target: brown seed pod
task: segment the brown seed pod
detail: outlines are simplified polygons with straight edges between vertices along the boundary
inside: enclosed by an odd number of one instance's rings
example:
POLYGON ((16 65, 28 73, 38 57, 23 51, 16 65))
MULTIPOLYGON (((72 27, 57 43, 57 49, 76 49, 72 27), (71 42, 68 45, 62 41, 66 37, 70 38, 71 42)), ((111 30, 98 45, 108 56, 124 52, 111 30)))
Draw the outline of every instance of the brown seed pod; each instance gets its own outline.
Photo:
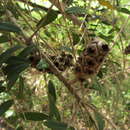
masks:
POLYGON ((89 68, 96 68, 97 65, 96 60, 95 58, 89 56, 85 56, 83 59, 84 63, 83 61, 83 66, 87 66, 89 68))

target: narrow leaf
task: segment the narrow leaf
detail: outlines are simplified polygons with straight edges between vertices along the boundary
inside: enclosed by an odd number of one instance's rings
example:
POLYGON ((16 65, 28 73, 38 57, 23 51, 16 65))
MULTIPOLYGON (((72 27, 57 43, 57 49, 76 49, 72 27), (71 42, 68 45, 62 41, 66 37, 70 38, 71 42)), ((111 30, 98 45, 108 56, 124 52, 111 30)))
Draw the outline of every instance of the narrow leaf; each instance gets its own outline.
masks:
POLYGON ((71 130, 76 130, 72 127, 69 127, 68 124, 60 122, 59 122, 52 120, 48 120, 43 124, 45 125, 49 128, 51 128, 57 130, 68 130, 66 129, 71 130))
POLYGON ((14 103, 13 100, 9 100, 5 102, 0 105, 0 116, 2 116, 13 104, 14 103))
POLYGON ((9 36, 3 35, 1 36, 0 37, 0 43, 4 43, 9 41, 10 39, 7 37, 9 36))
POLYGON ((26 120, 39 121, 48 120, 49 118, 49 116, 43 113, 35 112, 24 112, 26 113, 22 113, 21 112, 20 117, 26 120))
POLYGON ((24 84, 24 80, 20 75, 19 80, 19 88, 17 96, 18 99, 23 99, 24 97, 24 88, 25 88, 24 84))
POLYGON ((21 57, 26 57, 31 53, 37 50, 36 46, 34 45, 30 45, 28 46, 24 49, 22 49, 24 50, 20 52, 19 55, 21 57))
POLYGON ((23 47, 19 45, 17 45, 15 46, 11 48, 10 48, 4 52, 0 55, 0 65, 8 59, 11 55, 13 53, 19 49, 23 47))
POLYGON ((71 7, 66 9, 66 13, 71 14, 86 14, 86 9, 82 7, 76 6, 75 7, 71 7))
POLYGON ((42 18, 37 25, 37 27, 43 27, 51 23, 57 18, 58 14, 58 12, 53 10, 50 10, 47 14, 47 15, 42 18))
POLYGON ((117 11, 130 15, 130 10, 129 10, 126 8, 118 8, 117 11))
POLYGON ((95 117, 98 125, 99 130, 103 130, 105 126, 105 122, 103 118, 99 113, 95 113, 95 117))
POLYGON ((55 87, 52 81, 50 80, 49 79, 48 86, 48 92, 50 96, 52 96, 54 102, 53 103, 57 102, 56 101, 56 94, 55 87))
POLYGON ((28 63, 23 63, 21 64, 11 65, 7 65, 3 70, 5 74, 6 76, 7 74, 8 85, 8 89, 11 89, 12 87, 15 83, 18 78, 20 73, 26 69, 29 65, 28 63))
POLYGON ((59 122, 61 119, 60 114, 56 106, 56 94, 55 87, 52 81, 50 80, 49 79, 48 88, 48 93, 49 105, 50 113, 49 114, 51 118, 52 119, 56 118, 59 122))
POLYGON ((21 31, 21 29, 15 25, 11 23, 7 22, 0 22, 0 31, 14 32, 18 32, 17 33, 21 31))

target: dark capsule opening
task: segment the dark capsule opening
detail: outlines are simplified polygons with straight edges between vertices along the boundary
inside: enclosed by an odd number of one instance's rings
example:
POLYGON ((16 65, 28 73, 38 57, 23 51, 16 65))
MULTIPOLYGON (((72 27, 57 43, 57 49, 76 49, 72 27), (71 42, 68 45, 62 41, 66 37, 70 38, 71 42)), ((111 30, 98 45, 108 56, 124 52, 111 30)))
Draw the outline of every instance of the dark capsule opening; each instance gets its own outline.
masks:
POLYGON ((34 59, 34 56, 30 56, 29 59, 31 62, 34 61, 35 57, 34 59))
POLYGON ((81 72, 81 68, 78 66, 76 66, 75 69, 76 72, 81 72))
POLYGON ((88 60, 90 61, 87 61, 87 65, 92 66, 96 65, 95 64, 92 60, 88 60))
POLYGON ((103 59, 103 57, 99 57, 98 61, 99 63, 103 62, 104 57, 103 59))
POLYGON ((56 62, 54 63, 57 68, 59 65, 59 64, 60 63, 56 62))
POLYGON ((64 60, 63 56, 62 58, 61 56, 59 59, 59 62, 63 62, 64 60))
POLYGON ((88 72, 87 72, 89 75, 94 74, 94 71, 92 70, 88 70, 88 72))
POLYGON ((83 78, 79 78, 80 83, 81 82, 84 82, 86 80, 83 78))
POLYGON ((92 54, 95 53, 95 48, 89 47, 87 49, 88 54, 92 54))
POLYGON ((106 52, 109 51, 109 49, 108 45, 102 45, 103 52, 104 51, 106 52))

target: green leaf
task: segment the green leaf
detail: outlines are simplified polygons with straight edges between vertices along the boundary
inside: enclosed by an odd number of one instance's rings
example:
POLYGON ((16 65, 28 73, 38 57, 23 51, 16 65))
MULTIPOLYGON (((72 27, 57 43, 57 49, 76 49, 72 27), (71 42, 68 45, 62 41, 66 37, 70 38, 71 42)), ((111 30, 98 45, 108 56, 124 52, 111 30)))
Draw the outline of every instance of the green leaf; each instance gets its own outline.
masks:
POLYGON ((106 36, 104 34, 100 33, 99 32, 98 36, 105 40, 107 42, 108 42, 112 41, 113 37, 112 35, 106 36))
POLYGON ((22 49, 24 50, 20 52, 18 56, 22 57, 26 57, 31 53, 37 50, 37 49, 35 45, 30 45, 28 46, 24 49, 22 49))
POLYGON ((71 7, 66 9, 66 13, 71 14, 86 14, 86 9, 78 6, 74 6, 76 7, 71 7))
POLYGON ((9 41, 10 40, 8 36, 4 35, 0 36, 0 43, 4 43, 9 41))
POLYGON ((48 120, 49 118, 49 116, 43 113, 35 112, 24 112, 26 113, 22 113, 21 112, 20 117, 26 120, 39 121, 48 120))
POLYGON ((13 56, 9 57, 5 63, 9 65, 16 65, 21 64, 28 63, 30 62, 26 59, 25 58, 25 57, 16 56, 13 56))
POLYGON ((60 49, 61 51, 65 51, 71 53, 72 53, 72 49, 70 47, 66 46, 61 46, 60 49))
POLYGON ((126 106, 126 110, 129 111, 130 111, 130 103, 127 103, 126 106))
POLYGON ((20 76, 19 79, 19 88, 17 96, 18 99, 23 99, 24 97, 24 90, 25 86, 24 85, 24 81, 23 77, 20 76))
POLYGON ((0 93, 5 92, 6 91, 6 87, 5 87, 2 85, 4 81, 0 81, 0 93))
POLYGON ((20 126, 15 129, 17 130, 23 130, 25 129, 21 126, 20 126))
POLYGON ((68 124, 56 121, 52 120, 48 120, 46 121, 45 121, 44 125, 45 125, 49 128, 51 128, 55 130, 76 130, 72 127, 69 127, 68 124))
POLYGON ((7 75, 8 85, 8 89, 11 89, 12 87, 15 83, 18 78, 20 73, 26 69, 29 65, 29 63, 21 63, 23 64, 9 65, 8 65, 3 69, 5 74, 7 75))
POLYGON ((17 45, 15 46, 11 48, 10 48, 4 52, 0 55, 0 65, 6 61, 12 54, 13 53, 19 49, 23 47, 19 45, 17 45))
POLYGON ((21 31, 21 29, 15 25, 11 23, 7 22, 0 22, 0 31, 12 32, 16 32, 17 33, 21 31))
POLYGON ((52 99, 53 97, 53 103, 56 103, 56 94, 55 87, 52 81, 50 80, 49 79, 48 86, 48 91, 49 97, 50 95, 52 99))
POLYGON ((48 95, 49 103, 50 113, 49 114, 52 119, 55 118, 59 121, 61 120, 60 114, 56 106, 56 94, 55 87, 52 81, 50 80, 49 79, 48 88, 48 95))
POLYGON ((13 100, 9 100, 5 102, 0 105, 0 116, 1 116, 13 105, 14 101, 13 100))
POLYGON ((38 70, 43 69, 44 70, 48 68, 49 68, 49 64, 43 59, 41 59, 37 65, 36 67, 38 70))
POLYGON ((43 27, 51 23, 57 18, 58 14, 58 12, 53 10, 50 10, 47 14, 47 15, 42 18, 37 25, 37 27, 43 27))
POLYGON ((80 40, 80 36, 78 34, 73 32, 72 35, 73 41, 73 45, 74 45, 78 44, 80 40))
POLYGON ((105 122, 103 118, 100 114, 96 112, 95 115, 96 120, 98 125, 99 130, 103 130, 105 126, 105 122))
POLYGON ((126 8, 117 8, 117 11, 130 15, 130 10, 129 10, 126 8))

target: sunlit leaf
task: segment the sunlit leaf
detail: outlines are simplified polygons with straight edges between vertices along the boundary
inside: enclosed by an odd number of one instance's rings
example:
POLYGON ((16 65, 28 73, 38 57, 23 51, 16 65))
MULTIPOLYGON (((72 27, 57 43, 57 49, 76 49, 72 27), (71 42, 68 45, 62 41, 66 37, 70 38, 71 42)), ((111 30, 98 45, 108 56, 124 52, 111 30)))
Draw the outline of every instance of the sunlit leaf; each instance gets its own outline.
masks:
POLYGON ((86 14, 86 9, 82 7, 76 6, 75 7, 71 7, 66 9, 66 13, 71 14, 86 14))
POLYGON ((115 9, 111 4, 109 1, 105 0, 98 0, 98 1, 101 5, 105 6, 109 9, 115 9))
POLYGON ((21 29, 15 25, 11 23, 7 22, 0 22, 0 31, 13 32, 17 32, 17 33, 21 31, 21 29))
POLYGON ((26 120, 39 121, 48 120, 49 118, 49 116, 43 113, 37 112, 24 112, 26 113, 22 113, 21 112, 20 117, 26 120))
POLYGON ((0 105, 0 116, 1 116, 13 105, 14 101, 13 100, 9 100, 5 102, 0 105))

